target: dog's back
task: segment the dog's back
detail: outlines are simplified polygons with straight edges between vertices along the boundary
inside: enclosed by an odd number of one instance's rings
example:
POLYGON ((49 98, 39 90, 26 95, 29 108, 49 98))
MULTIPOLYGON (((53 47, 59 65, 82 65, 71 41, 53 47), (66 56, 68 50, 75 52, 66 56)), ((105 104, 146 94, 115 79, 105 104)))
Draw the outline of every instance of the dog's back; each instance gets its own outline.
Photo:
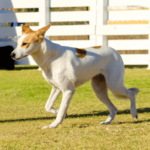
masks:
POLYGON ((76 82, 76 86, 78 86, 88 81, 89 80, 93 77, 99 74, 108 72, 108 70, 112 70, 110 71, 113 72, 119 67, 119 69, 122 77, 124 73, 124 67, 122 59, 119 53, 112 48, 106 46, 98 47, 91 47, 83 49, 67 47, 61 47, 60 45, 61 51, 61 58, 59 55, 59 61, 63 62, 62 66, 62 70, 66 70, 64 71, 69 73, 69 74, 68 78, 73 77, 70 79, 74 81, 72 82, 76 82))

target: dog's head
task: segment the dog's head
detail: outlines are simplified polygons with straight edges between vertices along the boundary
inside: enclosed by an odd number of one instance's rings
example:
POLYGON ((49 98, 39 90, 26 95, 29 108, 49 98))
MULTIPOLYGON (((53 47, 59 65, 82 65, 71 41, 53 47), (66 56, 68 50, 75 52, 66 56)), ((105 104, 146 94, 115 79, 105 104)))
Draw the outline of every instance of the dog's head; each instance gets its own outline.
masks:
POLYGON ((20 38, 19 38, 17 42, 17 46, 15 50, 11 53, 11 57, 15 60, 19 60, 22 59, 27 56, 37 51, 40 45, 40 44, 43 40, 45 32, 50 28, 50 25, 43 27, 43 28, 36 31, 34 31, 27 25, 22 25, 22 34, 20 38))

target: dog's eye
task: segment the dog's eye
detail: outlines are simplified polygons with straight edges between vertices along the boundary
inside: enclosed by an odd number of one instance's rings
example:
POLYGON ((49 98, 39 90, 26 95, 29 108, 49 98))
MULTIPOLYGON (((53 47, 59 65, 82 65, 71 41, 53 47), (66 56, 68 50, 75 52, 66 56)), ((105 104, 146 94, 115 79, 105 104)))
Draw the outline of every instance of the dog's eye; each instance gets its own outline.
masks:
POLYGON ((28 44, 26 43, 21 44, 24 46, 28 44))

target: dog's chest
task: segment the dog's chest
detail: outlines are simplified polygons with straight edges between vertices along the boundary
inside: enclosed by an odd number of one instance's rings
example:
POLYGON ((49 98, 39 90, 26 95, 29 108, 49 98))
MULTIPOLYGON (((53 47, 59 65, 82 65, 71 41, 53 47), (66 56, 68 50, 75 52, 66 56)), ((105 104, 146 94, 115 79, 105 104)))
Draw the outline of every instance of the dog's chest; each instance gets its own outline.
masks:
POLYGON ((56 84, 55 80, 53 80, 53 77, 52 79, 49 75, 48 77, 43 71, 42 74, 45 80, 50 84, 56 87, 58 87, 57 82, 56 84))

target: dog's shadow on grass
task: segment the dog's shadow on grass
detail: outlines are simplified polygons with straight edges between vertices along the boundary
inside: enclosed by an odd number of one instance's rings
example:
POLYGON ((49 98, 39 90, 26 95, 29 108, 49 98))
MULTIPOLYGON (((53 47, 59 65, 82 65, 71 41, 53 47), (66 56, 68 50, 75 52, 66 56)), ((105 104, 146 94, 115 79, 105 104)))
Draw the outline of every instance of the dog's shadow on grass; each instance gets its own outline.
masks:
MULTIPOLYGON (((107 116, 109 115, 109 111, 104 111, 102 112, 98 111, 94 111, 88 114, 72 114, 67 116, 67 118, 80 118, 85 117, 100 116, 107 116)), ((29 118, 16 119, 0 120, 0 123, 13 122, 29 121, 42 120, 46 120, 55 119, 56 117, 57 116, 54 116, 50 117, 45 117, 29 118)), ((138 108, 137 110, 139 114, 142 113, 150 113, 150 108, 138 108)), ((117 115, 118 113, 118 115, 125 114, 130 114, 130 110, 128 109, 126 110, 122 110, 118 111, 117 115)), ((133 123, 139 123, 146 122, 150 122, 150 119, 145 120, 132 122, 133 123)), ((129 122, 118 122, 120 123, 116 123, 118 124, 131 123, 129 122)))

